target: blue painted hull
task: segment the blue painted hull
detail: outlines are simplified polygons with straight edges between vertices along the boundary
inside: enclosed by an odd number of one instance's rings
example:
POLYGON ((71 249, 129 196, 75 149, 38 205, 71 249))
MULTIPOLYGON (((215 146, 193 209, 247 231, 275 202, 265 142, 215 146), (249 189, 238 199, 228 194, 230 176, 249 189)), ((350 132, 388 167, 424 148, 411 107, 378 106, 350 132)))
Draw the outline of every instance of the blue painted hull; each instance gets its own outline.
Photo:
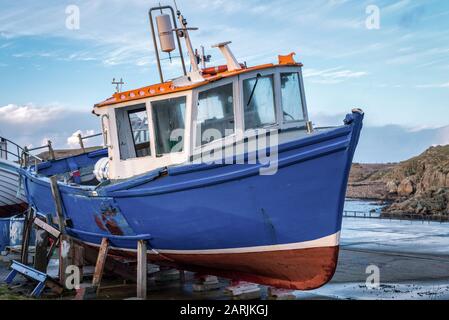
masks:
MULTIPOLYGON (((163 258, 188 269, 204 269, 216 274, 240 277, 261 283, 298 289, 311 289, 322 285, 331 278, 335 269, 338 252, 338 243, 332 245, 301 247, 302 244, 333 236, 337 239, 341 228, 343 207, 350 168, 362 126, 363 114, 356 112, 346 118, 346 125, 279 146, 279 168, 277 174, 270 176, 259 176, 260 165, 192 165, 172 168, 161 175, 159 171, 118 184, 92 189, 59 184, 65 217, 69 219, 72 235, 85 243, 97 246, 101 241, 100 235, 110 236, 114 247, 131 252, 136 248, 136 239, 132 236, 149 235, 149 246, 155 251, 164 253, 163 258), (310 274, 305 275, 296 271, 294 275, 275 266, 258 269, 250 266, 251 262, 260 263, 271 257, 272 252, 282 251, 282 260, 297 255, 305 266, 285 266, 293 269, 310 268, 310 274), (238 258, 243 261, 248 258, 248 266, 242 269, 238 262, 224 265, 220 263, 220 253, 228 255, 231 262, 233 253, 245 255, 238 258), (307 267, 307 250, 311 250, 309 256, 313 256, 307 267), (292 244, 299 244, 298 248, 288 246, 292 244), (250 254, 255 252, 261 253, 256 257, 250 254), (321 277, 313 274, 313 267, 321 277)), ((40 214, 49 215, 55 212, 48 178, 36 175, 29 171, 22 171, 29 202, 40 214)), ((149 256, 156 261, 162 257, 149 256)))

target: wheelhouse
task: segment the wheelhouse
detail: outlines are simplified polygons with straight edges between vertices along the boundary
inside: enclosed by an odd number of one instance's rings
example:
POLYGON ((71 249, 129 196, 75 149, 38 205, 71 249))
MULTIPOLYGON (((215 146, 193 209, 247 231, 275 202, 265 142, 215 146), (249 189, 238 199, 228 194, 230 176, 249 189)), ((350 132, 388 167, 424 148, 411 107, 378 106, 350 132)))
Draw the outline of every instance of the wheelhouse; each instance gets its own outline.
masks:
POLYGON ((110 164, 109 175, 112 180, 119 180, 142 174, 158 168, 187 163, 196 155, 256 136, 262 130, 299 130, 305 132, 308 120, 301 65, 273 65, 262 68, 245 69, 234 74, 230 73, 183 90, 173 90, 140 99, 131 92, 120 94, 119 99, 129 99, 130 101, 115 103, 111 101, 96 106, 95 113, 103 116, 103 130, 108 142, 108 152, 110 164))

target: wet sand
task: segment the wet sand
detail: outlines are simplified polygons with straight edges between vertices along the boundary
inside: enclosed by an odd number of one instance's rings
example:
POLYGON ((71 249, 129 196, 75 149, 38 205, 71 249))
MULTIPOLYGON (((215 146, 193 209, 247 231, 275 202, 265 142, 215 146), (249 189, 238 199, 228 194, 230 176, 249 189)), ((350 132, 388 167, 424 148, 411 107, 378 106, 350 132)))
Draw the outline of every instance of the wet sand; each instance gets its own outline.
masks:
POLYGON ((417 221, 377 220, 354 218, 344 218, 343 224, 339 262, 336 273, 331 282, 322 288, 306 293, 296 293, 299 299, 331 298, 336 299, 449 299, 449 223, 424 223, 417 221), (371 273, 367 273, 368 266, 376 266, 379 270, 379 287, 375 289, 368 289, 366 282, 371 273))
MULTIPOLYGON (((353 249, 342 248, 336 273, 332 281, 322 288, 307 292, 292 292, 298 300, 354 299, 449 299, 449 256, 422 254, 412 254, 399 252, 353 249), (375 265, 379 267, 380 275, 380 286, 376 289, 368 289, 366 285, 367 276, 366 270, 369 265, 375 265)), ((230 298, 224 294, 224 288, 230 283, 224 279, 220 279, 221 289, 209 292, 197 293, 192 291, 193 275, 189 273, 185 285, 178 281, 168 282, 164 284, 151 284, 148 299, 211 300, 225 300, 230 298)), ((105 297, 117 297, 117 292, 104 292, 105 297)), ((262 298, 267 299, 267 287, 262 287, 262 298)), ((129 288, 131 295, 134 287, 129 288)))
MULTIPOLYGON (((308 292, 295 292, 296 299, 424 299, 449 299, 449 256, 378 251, 374 250, 350 249, 342 248, 336 273, 332 281, 322 288, 308 292), (379 267, 380 275, 380 288, 371 290, 366 287, 367 274, 366 270, 369 265, 375 265, 379 267)), ((209 300, 222 300, 230 298, 224 292, 224 288, 229 284, 228 280, 220 279, 221 289, 215 291, 200 293, 193 292, 192 287, 194 282, 193 274, 188 273, 186 283, 182 284, 179 280, 162 283, 150 283, 148 299, 209 300)), ((101 298, 106 299, 110 298, 117 299, 132 297, 135 291, 135 287, 131 285, 114 287, 103 290, 101 298)), ((0 261, 0 275, 4 278, 7 273, 7 264, 0 261)), ((267 288, 262 288, 262 298, 267 298, 267 288)), ((115 281, 109 281, 105 286, 113 286, 115 281)))
POLYGON ((445 300, 449 299, 449 255, 414 254, 398 252, 342 248, 336 273, 331 282, 322 288, 309 292, 296 292, 297 299, 425 299, 436 299, 445 300), (379 267, 380 284, 378 288, 368 289, 366 282, 371 273, 367 273, 367 268, 370 264, 379 267))
POLYGON ((343 248, 341 251, 337 271, 331 283, 352 282, 365 282, 367 277, 366 268, 370 265, 375 265, 379 267, 380 271, 380 282, 385 283, 447 280, 449 285, 449 256, 422 254, 416 254, 357 249, 347 249, 343 248))

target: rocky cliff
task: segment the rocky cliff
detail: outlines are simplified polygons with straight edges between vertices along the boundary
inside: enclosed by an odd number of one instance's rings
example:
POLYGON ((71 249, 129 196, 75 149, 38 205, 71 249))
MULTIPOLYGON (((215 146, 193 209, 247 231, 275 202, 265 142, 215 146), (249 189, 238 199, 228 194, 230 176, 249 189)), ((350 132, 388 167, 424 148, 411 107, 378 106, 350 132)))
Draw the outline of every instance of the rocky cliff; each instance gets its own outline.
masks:
POLYGON ((390 213, 412 213, 425 215, 438 214, 445 214, 449 215, 449 146, 443 146, 433 147, 416 157, 398 164, 371 165, 369 164, 354 164, 351 173, 347 196, 351 198, 372 199, 384 200, 394 202, 384 210, 390 213))

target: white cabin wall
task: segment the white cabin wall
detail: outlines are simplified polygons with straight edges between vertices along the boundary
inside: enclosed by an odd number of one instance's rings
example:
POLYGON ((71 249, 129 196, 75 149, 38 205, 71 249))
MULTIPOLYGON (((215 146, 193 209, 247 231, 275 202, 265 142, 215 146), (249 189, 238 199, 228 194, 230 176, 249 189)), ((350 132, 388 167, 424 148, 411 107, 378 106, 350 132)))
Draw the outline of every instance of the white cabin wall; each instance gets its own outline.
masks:
POLYGON ((109 178, 113 180, 121 180, 144 174, 156 169, 187 162, 191 150, 191 146, 192 114, 192 91, 187 91, 166 95, 114 105, 113 107, 109 107, 103 111, 104 109, 96 110, 96 114, 107 114, 108 120, 105 120, 105 128, 107 125, 107 135, 109 143, 108 153, 110 162, 109 173, 109 178), (151 102, 173 98, 181 97, 186 95, 186 111, 184 145, 183 152, 174 154, 165 155, 161 157, 156 157, 155 135, 151 102), (150 135, 151 156, 139 158, 133 158, 122 160, 120 156, 120 149, 118 135, 116 112, 117 109, 133 106, 145 103, 147 112, 150 135))
POLYGON ((308 122, 310 120, 309 117, 307 102, 305 90, 305 87, 303 77, 302 67, 299 68, 299 73, 301 85, 301 89, 303 105, 304 113, 305 117, 305 121, 308 122))
POLYGON ((301 68, 297 66, 284 66, 261 70, 257 70, 208 84, 194 90, 175 93, 123 103, 108 107, 96 109, 98 115, 106 114, 109 119, 104 121, 107 132, 107 138, 109 146, 110 171, 110 179, 115 180, 126 179, 147 173, 158 168, 181 164, 188 162, 191 156, 200 154, 225 145, 230 145, 245 138, 250 138, 256 136, 258 130, 244 131, 244 108, 242 80, 254 77, 259 73, 263 75, 274 74, 275 98, 277 124, 271 126, 266 129, 284 129, 304 127, 308 118, 307 107, 304 90, 304 85, 301 68), (234 92, 235 134, 220 141, 215 141, 209 145, 196 147, 196 106, 199 92, 233 82, 234 92), (186 105, 184 147, 183 152, 156 157, 155 134, 151 102, 173 98, 181 97, 186 95, 186 105), (119 141, 117 133, 116 109, 132 106, 145 103, 147 110, 151 144, 151 156, 140 158, 121 160, 120 155, 119 141), (282 103, 280 93, 280 72, 298 72, 300 76, 301 88, 305 120, 292 123, 283 122, 282 103))

